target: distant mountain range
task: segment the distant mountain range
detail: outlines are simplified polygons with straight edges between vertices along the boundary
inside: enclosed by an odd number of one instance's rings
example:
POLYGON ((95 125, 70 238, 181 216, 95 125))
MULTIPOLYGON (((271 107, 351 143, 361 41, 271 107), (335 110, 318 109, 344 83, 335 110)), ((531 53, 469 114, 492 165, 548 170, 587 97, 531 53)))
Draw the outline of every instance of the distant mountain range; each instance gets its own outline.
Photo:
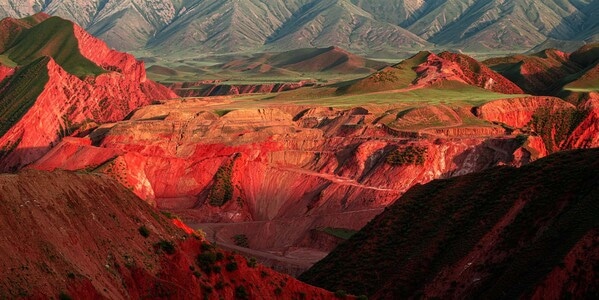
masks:
POLYGON ((524 51, 540 46, 544 48, 552 47, 573 50, 586 42, 599 40, 599 2, 590 0, 484 0, 401 0, 379 1, 353 0, 123 0, 9 0, 0 3, 0 17, 23 17, 38 12, 61 16, 75 21, 90 32, 106 41, 110 45, 121 50, 137 50, 148 49, 159 54, 198 54, 249 51, 278 51, 302 48, 338 46, 356 53, 382 56, 427 48, 449 49, 476 52, 524 51))

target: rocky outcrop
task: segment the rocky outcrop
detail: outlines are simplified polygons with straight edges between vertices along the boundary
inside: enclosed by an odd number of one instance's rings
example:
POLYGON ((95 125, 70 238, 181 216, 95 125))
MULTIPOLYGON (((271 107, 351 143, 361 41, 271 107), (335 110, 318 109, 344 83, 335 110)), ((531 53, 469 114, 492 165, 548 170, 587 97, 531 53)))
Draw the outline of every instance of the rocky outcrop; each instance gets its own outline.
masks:
MULTIPOLYGON (((7 122, 13 122, 0 138, 0 148, 4 149, 0 154, 0 171, 15 170, 38 159, 62 138, 83 130, 89 130, 89 124, 118 121, 124 119, 130 112, 139 107, 150 104, 155 99, 171 98, 176 96, 166 88, 146 79, 143 63, 135 60, 133 56, 109 49, 104 43, 92 37, 77 26, 70 24, 74 28, 72 33, 67 29, 60 34, 72 35, 76 38, 78 49, 70 50, 80 52, 82 56, 103 69, 103 73, 92 76, 82 76, 69 73, 51 57, 40 58, 34 61, 34 66, 24 66, 19 68, 30 70, 26 75, 11 81, 6 81, 0 92, 4 107, 15 108, 6 112, 7 122), (39 94, 32 93, 16 98, 7 97, 15 91, 39 90, 39 94), (27 101, 27 104, 18 104, 17 101, 27 101)), ((42 22, 36 26, 44 27, 46 23, 42 22)), ((5 71, 6 77, 10 75, 11 71, 5 71)), ((42 48, 48 45, 38 45, 42 48)))
POLYGON ((526 97, 524 98, 515 98, 492 101, 474 109, 474 113, 479 117, 488 121, 501 123, 516 128, 521 128, 527 125, 531 122, 533 115, 540 109, 547 109, 551 114, 566 109, 574 109, 575 106, 560 99, 555 97, 526 97))
POLYGON ((448 52, 443 52, 438 55, 427 51, 421 51, 415 55, 395 65, 382 68, 369 76, 349 83, 339 88, 339 92, 362 93, 366 92, 399 91, 407 91, 432 87, 440 88, 454 86, 462 84, 476 87, 500 93, 511 94, 523 94, 522 89, 508 79, 476 60, 466 55, 448 52))
POLYGON ((442 83, 448 81, 457 81, 476 86, 493 91, 508 94, 522 94, 523 92, 519 87, 501 75, 493 71, 486 66, 472 58, 465 55, 447 52, 444 52, 437 55, 430 53, 425 61, 413 69, 418 74, 412 85, 419 86, 428 86, 442 83))
POLYGON ((581 116, 580 122, 577 127, 573 130, 568 139, 562 148, 568 149, 589 148, 594 148, 599 147, 599 93, 590 93, 589 96, 591 98, 581 105, 579 109, 581 116))
POLYGON ((503 124, 511 131, 515 130, 525 134, 531 134, 541 137, 546 148, 550 153, 561 150, 597 147, 598 143, 597 137, 599 129, 597 125, 598 111, 597 99, 594 93, 589 94, 590 99, 577 107, 558 98, 550 97, 533 97, 506 99, 493 101, 473 109, 475 114, 481 118, 489 121, 503 124))
POLYGON ((216 248, 176 219, 170 220, 140 200, 133 194, 108 176, 97 174, 72 173, 63 171, 47 172, 29 170, 13 175, 0 175, 0 210, 11 213, 0 216, 1 251, 0 264, 5 271, 0 274, 0 296, 8 298, 91 298, 100 299, 161 298, 200 299, 278 297, 288 298, 333 299, 332 293, 302 283, 286 275, 282 275, 235 254, 216 248))

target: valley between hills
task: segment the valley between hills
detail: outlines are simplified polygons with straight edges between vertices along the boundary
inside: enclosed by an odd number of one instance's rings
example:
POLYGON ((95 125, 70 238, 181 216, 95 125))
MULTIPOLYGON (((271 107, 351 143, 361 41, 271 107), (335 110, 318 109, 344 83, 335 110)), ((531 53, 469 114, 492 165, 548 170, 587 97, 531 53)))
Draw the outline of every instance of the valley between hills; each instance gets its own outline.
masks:
POLYGON ((329 299, 361 295, 377 299, 424 297, 474 298, 480 296, 543 298, 549 296, 585 298, 597 295, 597 200, 599 129, 599 44, 587 44, 570 53, 554 49, 478 60, 462 53, 421 51, 394 63, 362 57, 336 46, 220 57, 218 62, 142 60, 115 50, 70 21, 40 13, 21 19, 7 18, 0 21, 0 169, 0 205, 4 206, 0 265, 11 272, 0 276, 0 298, 52 298, 66 296, 77 298, 232 298, 329 299))

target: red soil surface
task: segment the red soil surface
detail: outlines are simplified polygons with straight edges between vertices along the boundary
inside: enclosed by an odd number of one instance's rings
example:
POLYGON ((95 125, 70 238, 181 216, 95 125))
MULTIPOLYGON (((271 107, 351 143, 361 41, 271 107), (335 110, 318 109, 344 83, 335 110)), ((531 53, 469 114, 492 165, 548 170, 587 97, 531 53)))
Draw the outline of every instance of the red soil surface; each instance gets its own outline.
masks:
POLYGON ((0 175, 0 207, 4 213, 0 218, 0 268, 5 271, 0 274, 0 297, 42 299, 70 296, 75 299, 119 299, 142 298, 199 299, 239 298, 290 299, 334 299, 332 293, 312 287, 259 265, 255 265, 239 255, 213 248, 200 238, 187 234, 115 181, 105 175, 74 173, 59 171, 51 173, 38 171, 25 171, 15 175, 0 175), (200 254, 218 259, 199 266, 197 258, 200 254))

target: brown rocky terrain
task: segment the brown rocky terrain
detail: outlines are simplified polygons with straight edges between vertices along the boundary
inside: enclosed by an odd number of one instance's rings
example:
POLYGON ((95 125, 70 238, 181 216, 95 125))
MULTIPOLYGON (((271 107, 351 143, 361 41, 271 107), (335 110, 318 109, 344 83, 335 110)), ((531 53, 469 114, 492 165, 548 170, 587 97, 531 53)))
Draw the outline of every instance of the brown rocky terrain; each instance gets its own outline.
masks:
POLYGON ((172 299, 254 299, 258 297, 288 299, 334 299, 332 293, 306 285, 286 275, 282 275, 235 254, 216 248, 195 233, 189 234, 175 225, 184 226, 177 220, 170 220, 159 212, 142 201, 112 178, 101 174, 72 173, 63 171, 47 172, 29 170, 14 174, 0 175, 0 206, 3 213, 0 217, 0 268, 4 270, 0 276, 0 298, 56 299, 129 299, 133 298, 172 299))
POLYGON ((567 151, 555 154, 520 168, 498 167, 479 173, 448 179, 433 181, 425 185, 415 186, 362 229, 307 272, 301 275, 302 280, 333 290, 342 289, 352 293, 365 294, 372 299, 431 298, 490 298, 494 299, 515 298, 539 299, 550 298, 596 298, 599 294, 599 256, 599 210, 597 204, 599 193, 599 149, 567 151))

